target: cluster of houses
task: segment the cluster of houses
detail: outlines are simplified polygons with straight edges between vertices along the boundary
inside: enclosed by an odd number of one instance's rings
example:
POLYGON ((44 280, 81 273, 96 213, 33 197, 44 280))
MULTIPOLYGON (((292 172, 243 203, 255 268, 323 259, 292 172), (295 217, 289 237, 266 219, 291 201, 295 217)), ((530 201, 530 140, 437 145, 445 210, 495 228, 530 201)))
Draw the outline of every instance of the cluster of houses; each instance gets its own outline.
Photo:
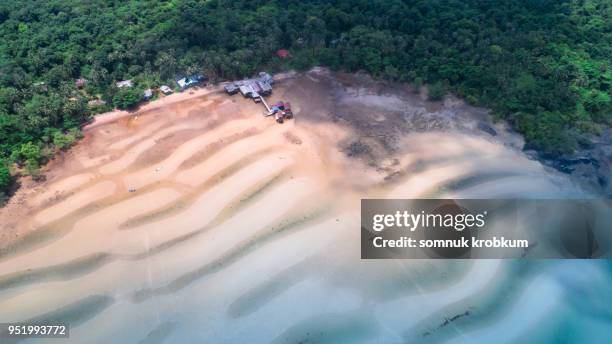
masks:
POLYGON ((265 72, 260 72, 258 77, 234 82, 224 87, 226 92, 230 95, 240 92, 245 97, 253 99, 256 102, 260 102, 263 96, 269 96, 272 92, 272 86, 274 82, 272 76, 265 72))
MULTIPOLYGON (((225 86, 225 90, 228 94, 233 95, 239 92, 245 97, 253 99, 257 103, 264 101, 263 97, 271 95, 274 81, 271 75, 265 72, 260 72, 257 77, 233 82, 225 86)), ((176 80, 179 91, 182 91, 206 81, 207 77, 201 74, 195 74, 176 80)), ((123 88, 130 88, 134 86, 133 81, 128 79, 116 82, 115 86, 120 89, 123 88)), ((167 85, 163 85, 159 87, 159 91, 165 95, 173 94, 173 89, 167 85)), ((154 90, 150 88, 143 91, 143 99, 148 100, 152 99, 154 95, 154 90)), ((87 85, 87 80, 82 78, 75 81, 76 88, 83 88, 87 85)), ((91 106, 101 105, 102 100, 89 101, 91 106)), ((263 104, 270 110, 267 104, 263 104)))
POLYGON ((239 92, 246 98, 251 98, 254 102, 263 104, 267 110, 264 114, 264 116, 274 116, 277 122, 282 124, 285 120, 294 118, 290 103, 285 101, 280 101, 270 107, 264 98, 265 97, 271 95, 274 81, 271 75, 265 72, 260 72, 258 77, 234 82, 227 84, 224 88, 227 94, 232 95, 236 94, 239 92))
MULTIPOLYGON (((203 75, 199 74, 195 74, 176 80, 179 90, 182 91, 206 81, 208 79, 203 75)), ((115 85, 118 89, 125 88, 130 88, 134 86, 133 81, 128 79, 116 82, 115 85)), ((87 80, 83 78, 75 79, 75 88, 81 89, 85 87, 87 83, 87 80)), ((143 91, 143 100, 150 100, 154 95, 154 90, 150 88, 143 91)), ((174 92, 172 88, 167 85, 163 85, 158 88, 163 94, 168 95, 174 92)), ((101 100, 95 100, 89 102, 89 106, 96 106, 106 104, 101 100)))
MULTIPOLYGON (((195 75, 188 76, 177 80, 176 82, 180 91, 183 91, 191 87, 199 84, 206 81, 208 79, 204 75, 198 74, 193 74, 195 75)), ((159 89, 163 94, 168 95, 174 92, 168 85, 162 85, 159 89)), ((146 89, 144 92, 144 99, 147 100, 151 99, 153 96, 153 89, 146 89)))

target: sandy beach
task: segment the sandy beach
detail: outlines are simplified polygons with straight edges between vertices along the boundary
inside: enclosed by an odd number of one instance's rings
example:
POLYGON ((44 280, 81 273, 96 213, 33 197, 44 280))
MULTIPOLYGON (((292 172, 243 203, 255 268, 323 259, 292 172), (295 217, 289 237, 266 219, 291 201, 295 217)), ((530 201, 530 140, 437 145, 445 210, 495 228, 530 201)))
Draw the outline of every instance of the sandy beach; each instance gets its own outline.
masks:
POLYGON ((26 180, 11 202, 0 210, 0 322, 23 321, 53 314, 75 324, 70 337, 102 343, 119 334, 133 343, 152 335, 177 341, 193 337, 235 342, 253 333, 252 341, 277 342, 320 335, 331 341, 343 334, 327 330, 315 333, 311 329, 340 320, 348 333, 370 323, 364 338, 405 338, 407 327, 422 331, 444 320, 445 298, 456 306, 488 286, 494 275, 502 273, 505 265, 482 262, 452 262, 433 266, 424 260, 389 264, 359 260, 359 207, 361 198, 380 198, 556 196, 577 192, 568 179, 521 154, 521 139, 501 124, 490 124, 497 132, 496 137, 478 129, 484 113, 455 99, 433 103, 408 88, 394 88, 363 76, 335 75, 323 70, 280 77, 269 101, 290 100, 297 116, 281 125, 263 115, 263 106, 237 95, 229 97, 214 86, 161 98, 132 112, 117 111, 97 116, 84 130, 84 139, 43 169, 47 179, 39 184, 26 180), (425 303, 429 313, 414 314, 425 303), (447 288, 456 283, 465 293, 447 288), (486 267, 487 274, 475 272, 476 267, 486 267), (130 328, 121 322, 130 318, 130 328))

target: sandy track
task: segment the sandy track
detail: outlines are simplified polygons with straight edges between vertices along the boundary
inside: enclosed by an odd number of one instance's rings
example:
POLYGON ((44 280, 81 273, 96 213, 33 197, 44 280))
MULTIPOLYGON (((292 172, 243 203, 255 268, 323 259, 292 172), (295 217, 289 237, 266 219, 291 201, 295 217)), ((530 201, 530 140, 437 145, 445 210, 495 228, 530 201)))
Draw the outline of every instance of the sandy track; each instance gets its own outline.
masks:
MULTIPOLYGON (((222 92, 222 86, 218 86, 214 87, 193 89, 189 92, 175 93, 168 96, 162 96, 162 98, 139 107, 138 112, 150 111, 169 106, 170 105, 206 96, 215 93, 222 92)), ((84 130, 91 130, 109 123, 112 123, 124 118, 134 116, 134 111, 129 111, 117 110, 115 111, 102 114, 95 117, 92 123, 85 127, 84 130)))

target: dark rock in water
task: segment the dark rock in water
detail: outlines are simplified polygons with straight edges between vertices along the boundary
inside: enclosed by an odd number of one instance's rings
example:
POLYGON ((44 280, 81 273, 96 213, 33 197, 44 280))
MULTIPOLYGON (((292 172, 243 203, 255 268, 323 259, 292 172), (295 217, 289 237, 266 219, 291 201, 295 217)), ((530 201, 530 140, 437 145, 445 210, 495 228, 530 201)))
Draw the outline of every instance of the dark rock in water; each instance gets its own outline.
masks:
POLYGON ((609 184, 609 179, 605 176, 600 176, 598 177, 598 181, 600 185, 600 186, 604 187, 609 184))
POLYGON ((540 159, 540 157, 537 151, 532 149, 526 149, 522 151, 531 159, 535 160, 540 159))
POLYGON ((583 166, 591 166, 595 169, 599 169, 600 165, 599 161, 590 156, 585 155, 583 156, 576 156, 568 155, 552 156, 548 155, 543 157, 546 159, 550 159, 553 166, 559 170, 563 172, 571 174, 578 169, 583 166))
POLYGON ((479 122, 477 126, 478 129, 487 133, 492 136, 496 136, 497 135, 497 131, 491 126, 488 124, 481 122, 479 122))
POLYGON ((580 137, 582 138, 578 138, 578 144, 580 148, 580 149, 584 149, 587 150, 595 148, 595 145, 593 141, 588 139, 589 138, 580 137))
MULTIPOLYGON (((588 189, 601 193, 607 197, 612 199, 612 186, 610 182, 612 179, 612 129, 608 129, 600 136, 596 136, 588 138, 582 138, 583 141, 588 139, 590 143, 586 144, 581 144, 579 149, 572 154, 557 155, 540 153, 537 158, 545 164, 569 175, 580 184, 588 189)), ((530 155, 529 150, 524 151, 530 155)))

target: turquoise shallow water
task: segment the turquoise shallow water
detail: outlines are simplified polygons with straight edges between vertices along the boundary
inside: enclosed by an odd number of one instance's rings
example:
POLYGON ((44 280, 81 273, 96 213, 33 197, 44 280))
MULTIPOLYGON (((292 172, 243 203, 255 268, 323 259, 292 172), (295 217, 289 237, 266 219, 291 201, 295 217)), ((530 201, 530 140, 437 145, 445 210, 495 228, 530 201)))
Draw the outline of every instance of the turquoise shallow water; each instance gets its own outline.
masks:
POLYGON ((437 331, 432 342, 447 341, 452 343, 487 342, 540 342, 547 343, 570 342, 588 342, 603 343, 608 341, 612 335, 610 324, 612 313, 612 307, 608 301, 612 295, 610 284, 612 275, 612 265, 607 261, 587 261, 551 260, 520 262, 516 261, 504 262, 500 267, 505 271, 506 279, 495 287, 483 294, 473 318, 451 323, 448 329, 437 331))
MULTIPOLYGON (((417 285, 411 287, 408 283, 402 292, 392 292, 397 286, 377 286, 393 295, 387 298, 385 291, 367 286, 368 278, 361 277, 361 286, 351 286, 328 280, 321 284, 318 276, 310 276, 306 281, 280 280, 274 295, 258 302, 248 314, 225 315, 217 310, 213 301, 202 302, 196 296, 200 288, 207 288, 208 283, 199 283, 190 290, 172 295, 172 303, 152 300, 157 305, 148 309, 157 315, 119 316, 112 325, 112 333, 100 334, 98 343, 115 336, 130 342, 138 340, 139 328, 153 328, 147 335, 144 342, 182 342, 205 341, 224 342, 327 343, 398 343, 409 342, 440 343, 541 342, 545 343, 568 342, 607 342, 611 335, 609 326, 612 312, 608 301, 611 295, 610 281, 612 270, 609 262, 559 261, 533 262, 506 262, 482 261, 470 272, 466 271, 462 276, 470 279, 457 281, 452 277, 453 269, 462 270, 463 262, 435 262, 426 269, 433 273, 436 265, 449 265, 442 274, 430 280, 420 277, 417 285), (495 277, 483 283, 486 277, 474 271, 494 272, 495 277)), ((373 273, 367 268, 360 273, 373 273)), ((416 272, 412 269, 404 268, 405 272, 416 272)))

